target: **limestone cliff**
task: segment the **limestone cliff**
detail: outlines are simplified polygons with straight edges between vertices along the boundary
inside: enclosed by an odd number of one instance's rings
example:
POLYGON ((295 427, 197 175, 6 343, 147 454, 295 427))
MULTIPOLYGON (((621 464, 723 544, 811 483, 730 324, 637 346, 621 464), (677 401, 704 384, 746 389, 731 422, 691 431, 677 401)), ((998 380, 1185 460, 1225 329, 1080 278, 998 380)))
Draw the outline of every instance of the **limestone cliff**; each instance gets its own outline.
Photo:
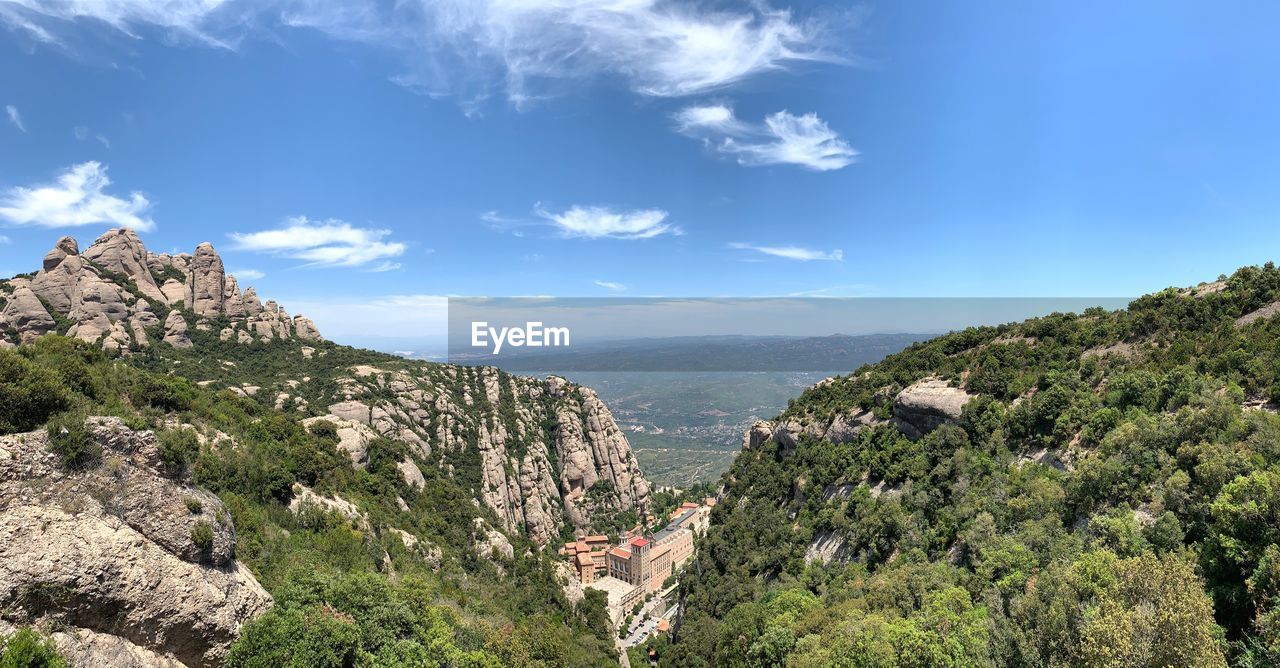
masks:
MULTIPOLYGON (((525 534, 543 546, 557 539, 566 523, 578 531, 600 530, 603 520, 621 511, 634 510, 641 514, 648 508, 650 489, 625 438, 610 413, 594 392, 553 376, 544 380, 509 375, 493 368, 414 363, 404 363, 394 370, 360 364, 350 369, 350 375, 339 378, 325 419, 337 426, 342 446, 358 465, 368 437, 354 427, 368 427, 375 434, 409 443, 417 460, 471 485, 478 498, 495 511, 507 530, 525 534)), ((422 476, 412 461, 400 464, 407 482, 422 476)))
POLYGON ((152 666, 159 665, 219 666, 242 624, 271 606, 271 597, 234 557, 235 530, 221 500, 163 467, 154 433, 129 430, 118 418, 89 418, 89 438, 102 454, 92 467, 73 470, 63 467, 44 430, 0 437, 0 628, 35 623, 58 630, 54 639, 76 665, 152 666), (197 527, 209 537, 197 543, 197 527))

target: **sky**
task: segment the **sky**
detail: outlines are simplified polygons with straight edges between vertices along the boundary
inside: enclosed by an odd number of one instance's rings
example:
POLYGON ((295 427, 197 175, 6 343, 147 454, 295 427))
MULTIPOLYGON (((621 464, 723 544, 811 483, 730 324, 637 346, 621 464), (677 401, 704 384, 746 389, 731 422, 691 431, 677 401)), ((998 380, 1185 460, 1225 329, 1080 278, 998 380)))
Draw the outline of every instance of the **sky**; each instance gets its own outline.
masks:
POLYGON ((241 283, 313 317, 330 338, 410 334, 438 316, 443 295, 1008 297, 1125 296, 1199 282, 1276 257, 1280 232, 1279 46, 1274 38, 1280 6, 1271 2, 894 2, 590 0, 406 0, 351 10, 312 0, 0 0, 0 275, 32 270, 61 234, 86 244, 109 227, 133 226, 152 251, 187 252, 210 240, 241 283))

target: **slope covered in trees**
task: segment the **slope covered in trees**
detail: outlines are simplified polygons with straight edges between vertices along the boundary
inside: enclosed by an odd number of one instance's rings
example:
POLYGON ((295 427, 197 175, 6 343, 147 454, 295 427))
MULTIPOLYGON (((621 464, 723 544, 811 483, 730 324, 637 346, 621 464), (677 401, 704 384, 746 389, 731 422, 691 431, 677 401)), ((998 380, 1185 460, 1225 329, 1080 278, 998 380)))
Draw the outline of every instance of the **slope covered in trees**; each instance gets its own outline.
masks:
MULTIPOLYGON (((102 455, 83 436, 85 415, 118 416, 134 430, 155 430, 165 467, 218 494, 235 526, 235 554, 274 597, 272 609, 244 626, 227 659, 230 666, 466 665, 598 666, 615 660, 603 602, 597 596, 569 602, 556 575, 555 561, 527 540, 514 537, 510 552, 479 550, 477 542, 492 539, 481 528, 499 523, 493 511, 475 502, 471 492, 433 467, 424 467, 422 485, 410 484, 397 466, 408 449, 404 443, 381 437, 368 444, 368 466, 356 467, 330 428, 304 427, 297 413, 279 411, 251 397, 202 388, 182 377, 146 371, 80 341, 51 335, 14 350, 0 350, 0 434, 47 428, 60 467, 84 467, 102 455)), ((51 618, 6 622, 56 624, 57 605, 75 606, 75 601, 52 602, 51 618)), ((183 511, 202 512, 197 503, 183 511)))
POLYGON ((681 587, 685 609, 673 643, 654 643, 663 666, 1265 666, 1280 661, 1280 323, 1274 315, 1280 295, 1280 270, 1268 263, 1191 290, 1167 290, 1135 300, 1126 311, 1053 315, 1017 324, 970 329, 943 336, 808 390, 793 402, 776 423, 794 425, 795 439, 773 436, 742 452, 723 479, 724 491, 709 532, 681 587), (901 390, 930 377, 971 394, 961 413, 913 441, 892 413, 901 390), (866 425, 833 440, 821 435, 834 418, 861 415, 866 425))

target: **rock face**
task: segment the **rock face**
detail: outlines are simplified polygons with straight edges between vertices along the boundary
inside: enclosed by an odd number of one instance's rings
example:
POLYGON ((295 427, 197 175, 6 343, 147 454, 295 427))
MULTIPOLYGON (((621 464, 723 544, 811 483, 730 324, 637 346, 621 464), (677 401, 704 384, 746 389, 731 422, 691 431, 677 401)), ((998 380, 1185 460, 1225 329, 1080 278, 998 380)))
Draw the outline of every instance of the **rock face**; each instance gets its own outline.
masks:
POLYGON ((38 272, 32 277, 0 280, 0 345, 20 344, 56 330, 115 352, 126 353, 150 346, 155 335, 177 347, 190 347, 189 327, 203 328, 202 320, 225 317, 231 321, 224 339, 244 343, 279 339, 324 340, 312 321, 302 316, 291 316, 278 306, 264 309, 252 287, 241 293, 234 278, 225 274, 221 258, 208 242, 198 246, 194 255, 151 254, 131 229, 109 229, 82 253, 75 239, 63 236, 44 257, 38 272), (187 318, 172 306, 182 306, 195 318, 180 325, 173 318, 187 318), (166 318, 164 332, 148 332, 166 318))
POLYGON ((498 515, 503 530, 523 533, 542 546, 557 538, 566 522, 577 531, 598 532, 593 529, 611 515, 632 509, 642 514, 649 504, 650 489, 624 436, 609 411, 594 393, 555 376, 544 380, 512 376, 491 368, 426 364, 390 371, 367 365, 352 366, 350 376, 337 379, 338 391, 323 418, 338 426, 338 436, 355 461, 362 457, 354 425, 369 429, 375 435, 400 440, 411 446, 412 460, 403 461, 399 468, 408 485, 421 486, 424 467, 433 466, 471 488, 476 497, 498 515))
POLYGON ((926 378, 907 387, 898 394, 893 403, 893 415, 898 420, 900 429, 909 437, 918 437, 935 429, 945 423, 959 418, 963 408, 974 396, 959 388, 949 386, 945 381, 935 378, 926 378))
POLYGON ((165 323, 165 331, 163 341, 176 348, 189 348, 193 345, 188 335, 188 329, 185 319, 179 311, 175 310, 169 313, 165 323))
POLYGON ((62 467, 42 431, 0 437, 0 616, 6 624, 44 623, 60 630, 55 639, 77 665, 161 665, 220 666, 241 625, 271 606, 271 598, 247 570, 234 559, 235 531, 219 498, 164 469, 154 434, 129 430, 118 418, 90 418, 86 426, 102 454, 98 464, 72 472, 62 467), (207 528, 212 539, 195 543, 195 528, 207 528))
POLYGON ((222 260, 210 243, 206 242, 198 245, 188 271, 186 283, 187 288, 186 307, 199 316, 217 316, 222 314, 226 290, 226 278, 222 260))

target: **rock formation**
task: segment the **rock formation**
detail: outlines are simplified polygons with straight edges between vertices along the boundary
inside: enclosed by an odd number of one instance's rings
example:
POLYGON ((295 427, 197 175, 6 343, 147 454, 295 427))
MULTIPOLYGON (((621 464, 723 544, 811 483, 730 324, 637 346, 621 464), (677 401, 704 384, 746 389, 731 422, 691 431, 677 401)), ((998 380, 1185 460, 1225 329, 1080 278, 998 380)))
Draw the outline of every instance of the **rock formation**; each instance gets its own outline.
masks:
POLYGON ((313 321, 302 316, 291 316, 278 306, 264 308, 252 287, 241 292, 234 277, 226 275, 222 260, 210 243, 199 244, 194 255, 151 254, 132 230, 112 228, 81 253, 75 239, 63 236, 45 256, 38 272, 32 277, 0 280, 0 345, 18 344, 55 331, 100 345, 108 351, 125 353, 152 345, 154 335, 176 347, 190 347, 189 327, 206 332, 210 318, 230 321, 221 338, 243 343, 281 339, 323 341, 313 321), (154 331, 163 318, 163 332, 154 331))
POLYGON ((505 530, 523 533, 544 546, 559 536, 566 522, 579 531, 592 531, 596 522, 609 514, 634 509, 643 514, 649 503, 650 489, 625 438, 606 406, 592 391, 556 377, 540 380, 509 375, 492 368, 423 364, 390 371, 367 365, 353 366, 349 377, 338 378, 339 390, 324 416, 306 420, 311 426, 321 419, 334 423, 341 446, 362 466, 368 437, 355 427, 366 428, 376 435, 403 441, 411 447, 413 458, 398 465, 409 486, 423 485, 420 465, 434 466, 472 487, 478 499, 496 512, 505 530), (460 465, 478 450, 478 469, 458 470, 460 465))
POLYGON ((962 389, 950 386, 947 382, 936 378, 926 378, 907 387, 898 394, 893 403, 893 415, 898 420, 900 429, 909 437, 916 438, 935 429, 945 423, 959 418, 963 408, 974 396, 962 389))
POLYGON ((163 467, 154 433, 130 431, 118 418, 90 418, 86 426, 102 454, 98 464, 74 471, 63 468, 44 430, 0 437, 0 617, 6 625, 40 623, 60 630, 54 640, 79 665, 167 665, 174 660, 189 666, 220 666, 241 625, 271 606, 271 598, 247 570, 234 559, 235 530, 221 500, 163 467), (210 538, 197 544, 194 529, 207 527, 210 538))

